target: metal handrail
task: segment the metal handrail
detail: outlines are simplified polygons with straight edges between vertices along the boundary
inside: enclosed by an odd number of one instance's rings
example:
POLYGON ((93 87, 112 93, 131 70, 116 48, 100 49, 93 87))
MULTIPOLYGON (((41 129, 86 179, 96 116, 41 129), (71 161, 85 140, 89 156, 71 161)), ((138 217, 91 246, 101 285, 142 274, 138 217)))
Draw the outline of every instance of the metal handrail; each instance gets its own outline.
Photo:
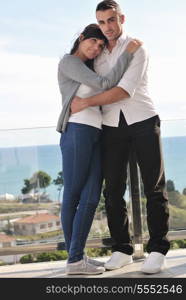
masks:
MULTIPOLYGON (((47 126, 43 126, 27 127, 11 128, 0 128, 0 131, 10 131, 23 130, 38 129, 52 128, 56 128, 56 125, 51 125, 47 126)), ((182 118, 175 118, 171 119, 162 119, 160 120, 164 122, 177 121, 186 121, 186 119, 182 118)))
MULTIPOLYGON (((50 242, 35 244, 27 244, 25 245, 8 247, 0 248, 0 256, 9 255, 13 255, 24 254, 33 253, 48 252, 58 250, 64 250, 65 248, 65 244, 63 239, 62 239, 57 242, 50 242)), ((111 238, 106 237, 104 238, 98 238, 88 239, 86 245, 86 247, 93 248, 107 248, 111 246, 112 242, 111 238)), ((168 233, 168 237, 171 242, 171 240, 186 239, 186 229, 182 230, 171 231, 168 233)), ((146 242, 148 240, 148 236, 147 235, 142 238, 142 243, 146 242)))

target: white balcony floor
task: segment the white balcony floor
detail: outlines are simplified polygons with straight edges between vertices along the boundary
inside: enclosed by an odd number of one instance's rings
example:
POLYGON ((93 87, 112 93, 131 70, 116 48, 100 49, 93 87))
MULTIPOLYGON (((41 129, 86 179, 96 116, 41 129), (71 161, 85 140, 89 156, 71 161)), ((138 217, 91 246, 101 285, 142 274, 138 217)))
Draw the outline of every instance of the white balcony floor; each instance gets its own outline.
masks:
MULTIPOLYGON (((40 263, 20 264, 1 266, 0 269, 0 278, 66 278, 70 277, 85 278, 186 278, 186 249, 180 249, 176 250, 170 250, 167 255, 167 268, 158 274, 150 275, 144 274, 140 272, 140 267, 144 259, 135 260, 133 264, 129 265, 117 270, 111 271, 107 271, 100 275, 90 276, 79 275, 69 276, 65 275, 65 267, 66 261, 44 262, 40 263)), ((102 257, 98 259, 105 262, 109 257, 102 257)))

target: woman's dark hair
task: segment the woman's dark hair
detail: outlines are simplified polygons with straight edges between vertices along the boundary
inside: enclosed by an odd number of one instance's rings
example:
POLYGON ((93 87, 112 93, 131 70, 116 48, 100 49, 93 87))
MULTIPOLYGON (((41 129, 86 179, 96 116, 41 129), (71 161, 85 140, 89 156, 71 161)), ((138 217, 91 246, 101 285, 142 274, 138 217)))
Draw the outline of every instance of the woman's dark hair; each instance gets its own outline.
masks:
POLYGON ((101 2, 97 5, 96 9, 96 13, 98 11, 104 11, 110 9, 115 9, 119 14, 123 14, 121 13, 121 9, 118 3, 112 0, 105 0, 101 2))
MULTIPOLYGON (((75 53, 77 50, 79 46, 80 42, 80 37, 82 34, 82 38, 81 41, 91 38, 96 38, 104 41, 104 44, 107 45, 108 43, 108 41, 106 37, 105 37, 97 24, 91 24, 87 26, 86 26, 82 33, 81 34, 75 41, 73 46, 70 52, 71 55, 75 53)), ((88 59, 85 63, 89 68, 93 69, 93 59, 89 60, 88 59)))

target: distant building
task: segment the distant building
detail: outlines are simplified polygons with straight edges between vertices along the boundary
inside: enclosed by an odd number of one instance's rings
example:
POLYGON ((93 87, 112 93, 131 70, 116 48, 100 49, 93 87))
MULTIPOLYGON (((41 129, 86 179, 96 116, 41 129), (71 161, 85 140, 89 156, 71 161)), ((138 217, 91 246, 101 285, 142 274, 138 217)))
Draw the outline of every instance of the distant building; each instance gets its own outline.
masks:
POLYGON ((1 195, 0 196, 0 200, 7 201, 11 201, 15 200, 15 196, 11 194, 6 193, 1 195))
POLYGON ((16 246, 16 240, 15 238, 2 233, 0 233, 0 248, 3 248, 16 246))
POLYGON ((48 203, 53 201, 50 198, 49 194, 45 193, 46 192, 41 193, 37 192, 38 193, 33 193, 23 194, 19 196, 18 197, 19 200, 23 202, 21 203, 48 203))
POLYGON ((60 218, 57 216, 49 214, 41 214, 37 213, 37 214, 30 216, 25 217, 14 222, 14 233, 20 235, 30 235, 53 231, 62 229, 61 228, 60 223, 60 218))

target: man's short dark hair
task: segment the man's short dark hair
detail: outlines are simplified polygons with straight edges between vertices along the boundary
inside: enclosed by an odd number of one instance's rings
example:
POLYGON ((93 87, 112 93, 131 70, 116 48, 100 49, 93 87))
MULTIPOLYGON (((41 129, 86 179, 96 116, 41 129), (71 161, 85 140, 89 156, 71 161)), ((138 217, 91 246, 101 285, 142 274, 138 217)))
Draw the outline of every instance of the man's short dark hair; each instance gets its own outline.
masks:
POLYGON ((97 5, 96 9, 96 13, 98 11, 104 11, 110 9, 114 9, 119 13, 121 14, 121 9, 118 3, 112 0, 105 0, 101 2, 97 5))

